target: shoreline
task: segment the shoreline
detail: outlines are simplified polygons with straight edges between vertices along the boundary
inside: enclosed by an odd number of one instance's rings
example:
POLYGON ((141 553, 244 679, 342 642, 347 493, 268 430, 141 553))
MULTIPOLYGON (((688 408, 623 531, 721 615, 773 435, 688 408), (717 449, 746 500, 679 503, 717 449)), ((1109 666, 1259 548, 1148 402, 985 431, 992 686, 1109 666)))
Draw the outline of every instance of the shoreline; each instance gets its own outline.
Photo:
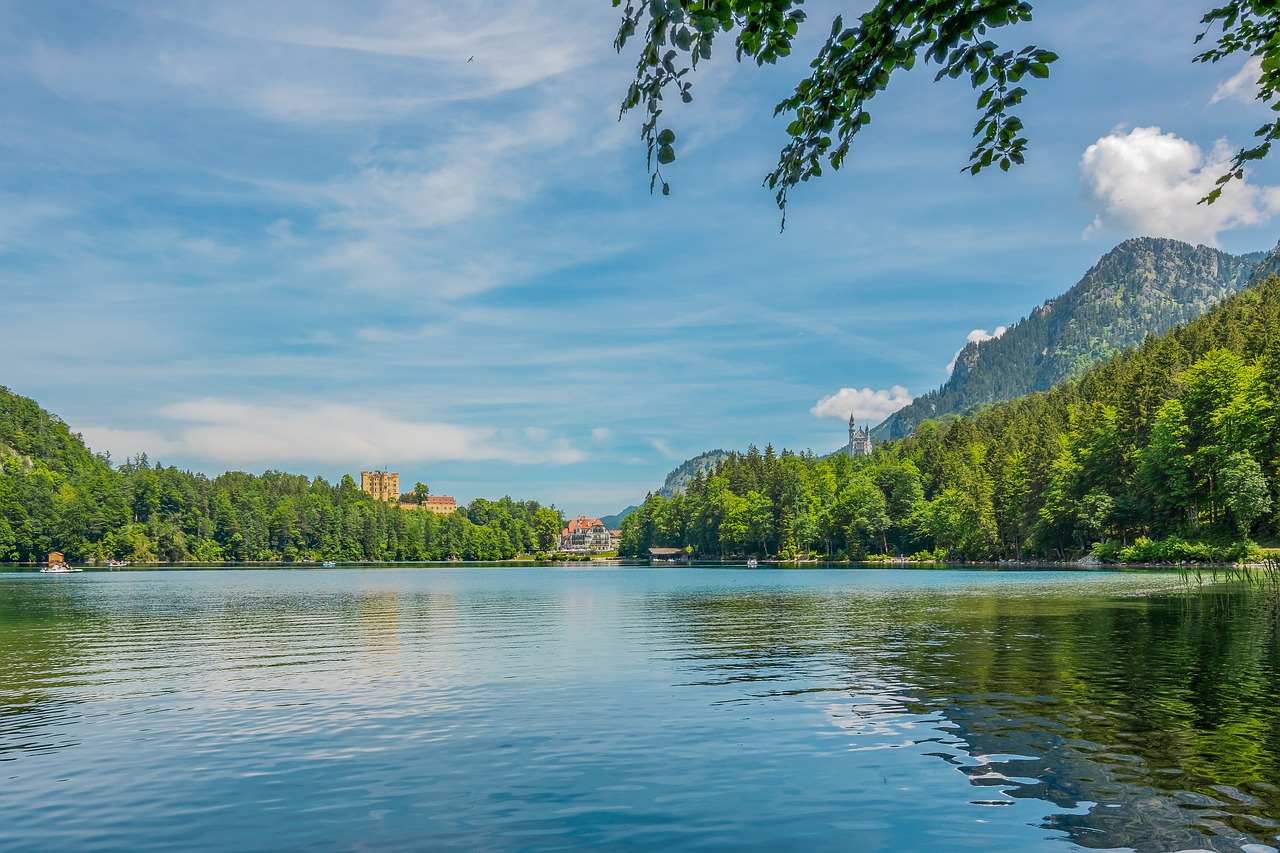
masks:
MULTIPOLYGON (((278 561, 217 562, 201 561, 138 563, 125 566, 81 564, 77 573, 107 573, 141 571, 296 570, 406 569, 491 568, 650 568, 657 570, 684 568, 763 570, 861 569, 940 571, 945 570, 1071 571, 1092 572, 1143 570, 1189 573, 1247 572, 1277 572, 1276 566, 1263 563, 1128 563, 1091 560, 1059 561, 983 561, 961 562, 816 560, 791 561, 761 560, 756 568, 748 567, 745 559, 698 560, 672 565, 652 565, 648 559, 608 557, 583 560, 538 560, 528 559, 464 561, 338 561, 331 567, 318 562, 278 561)), ((0 563, 0 573, 39 573, 44 563, 0 563)))

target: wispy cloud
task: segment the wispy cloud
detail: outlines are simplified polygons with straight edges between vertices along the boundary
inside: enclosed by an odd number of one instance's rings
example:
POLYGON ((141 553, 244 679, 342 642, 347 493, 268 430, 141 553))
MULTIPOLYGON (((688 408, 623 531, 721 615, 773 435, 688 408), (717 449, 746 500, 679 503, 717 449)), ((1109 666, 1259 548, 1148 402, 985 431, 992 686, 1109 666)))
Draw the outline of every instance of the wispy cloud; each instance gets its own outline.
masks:
POLYGON ((1262 62, 1261 57, 1254 56, 1249 58, 1238 72, 1218 86, 1208 103, 1213 104, 1226 100, 1233 100, 1249 104, 1255 100, 1259 92, 1259 83, 1262 72, 1262 62))
POLYGON ((452 223, 472 216, 486 204, 499 203, 506 205, 529 196, 540 185, 535 172, 526 171, 528 156, 558 147, 565 134, 572 134, 578 122, 572 106, 557 104, 500 122, 478 122, 456 131, 440 144, 417 149, 397 148, 370 155, 355 174, 334 182, 322 190, 338 208, 326 216, 326 224, 375 231, 389 226, 399 230, 426 228, 452 223))
POLYGON ((502 429, 403 419, 371 407, 319 402, 249 402, 212 398, 184 402, 164 407, 159 414, 174 425, 171 436, 164 431, 136 431, 89 425, 80 429, 91 445, 119 457, 141 452, 174 454, 232 466, 331 465, 359 466, 452 461, 497 461, 515 464, 567 464, 582 461, 587 456, 567 439, 537 428, 502 429))
MULTIPOLYGON (((181 4, 181 19, 198 21, 206 30, 239 41, 257 44, 272 43, 302 52, 287 54, 296 68, 299 55, 309 60, 293 76, 300 81, 289 94, 303 97, 275 97, 261 102, 263 106, 277 104, 283 117, 300 114, 298 103, 317 106, 313 117, 328 120, 359 117, 359 102, 346 96, 375 81, 383 91, 413 92, 413 97, 398 99, 406 106, 488 99, 543 83, 580 67, 598 56, 600 27, 586 16, 570 14, 547 16, 545 6, 527 0, 499 3, 464 0, 444 5, 397 0, 360 5, 312 0, 272 4, 269 8, 257 3, 181 4), (327 111, 338 104, 356 108, 355 115, 327 111)), ((249 67, 267 80, 289 79, 288 68, 258 58, 259 65, 249 67)), ((269 57, 280 51, 258 51, 269 57)))
POLYGON ((58 204, 37 200, 16 195, 0 194, 0 253, 30 245, 31 241, 39 239, 40 229, 52 220, 56 220, 67 216, 70 211, 58 204))
POLYGON ((121 462, 127 459, 144 453, 154 459, 181 453, 186 449, 182 442, 170 440, 153 430, 122 429, 105 426, 88 426, 78 429, 88 446, 96 452, 110 454, 115 462, 121 462))
POLYGON ((683 460, 685 457, 681 454, 674 451, 666 441, 661 439, 651 439, 649 443, 665 459, 671 461, 676 461, 683 460))
POLYGON ((481 102, 546 83, 595 61, 610 39, 601 19, 577 14, 550 14, 537 2, 458 2, 447 4, 400 2, 350 3, 314 0, 303 2, 120 4, 100 17, 111 24, 70 45, 36 38, 23 45, 23 62, 46 86, 65 95, 121 103, 196 101, 222 109, 232 107, 271 121, 325 125, 395 121, 427 107, 481 102))

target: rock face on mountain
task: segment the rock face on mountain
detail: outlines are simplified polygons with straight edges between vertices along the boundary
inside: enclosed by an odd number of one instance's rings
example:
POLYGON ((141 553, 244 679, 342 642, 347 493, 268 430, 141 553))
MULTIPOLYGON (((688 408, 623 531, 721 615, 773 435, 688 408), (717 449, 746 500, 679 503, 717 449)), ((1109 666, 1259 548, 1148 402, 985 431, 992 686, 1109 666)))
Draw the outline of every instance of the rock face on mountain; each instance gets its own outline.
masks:
POLYGON ((939 389, 919 397, 877 427, 872 436, 880 440, 904 437, 927 419, 963 413, 983 405, 1050 388, 1154 334, 1162 334, 1207 312, 1213 305, 1271 272, 1280 272, 1280 246, 1272 252, 1235 256, 1203 245, 1195 246, 1172 239, 1143 237, 1127 240, 1105 255, 1077 284, 1060 297, 1047 301, 1013 326, 1001 337, 967 345, 958 355, 952 375, 939 389))
POLYGON ((657 493, 664 497, 669 498, 682 491, 688 483, 694 479, 699 472, 706 474, 714 470, 719 463, 729 458, 729 453, 721 449, 714 449, 686 461, 667 475, 663 486, 657 493))

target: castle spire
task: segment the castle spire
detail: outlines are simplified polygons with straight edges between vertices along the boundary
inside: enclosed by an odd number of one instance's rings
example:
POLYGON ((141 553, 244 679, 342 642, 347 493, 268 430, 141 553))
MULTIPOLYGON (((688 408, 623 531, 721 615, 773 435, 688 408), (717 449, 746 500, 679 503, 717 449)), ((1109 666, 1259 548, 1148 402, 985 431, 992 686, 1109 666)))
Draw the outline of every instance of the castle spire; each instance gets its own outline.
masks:
POLYGON ((851 413, 849 425, 849 439, 848 452, 850 456, 871 455, 873 448, 873 441, 870 434, 871 430, 869 423, 866 427, 859 428, 853 415, 851 413))

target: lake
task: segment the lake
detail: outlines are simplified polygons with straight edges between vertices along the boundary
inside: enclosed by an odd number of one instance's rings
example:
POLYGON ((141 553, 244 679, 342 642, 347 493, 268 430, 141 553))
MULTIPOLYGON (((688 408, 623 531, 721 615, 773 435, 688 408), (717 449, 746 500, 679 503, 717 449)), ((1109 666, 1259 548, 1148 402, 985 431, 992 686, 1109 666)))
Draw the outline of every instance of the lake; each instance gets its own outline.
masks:
POLYGON ((452 568, 125 572, 72 575, 0 573, 0 850, 284 849, 682 850, 1273 850, 1280 845, 1280 621, 1275 593, 1236 587, 1189 587, 1175 574, 1047 571, 452 568))

